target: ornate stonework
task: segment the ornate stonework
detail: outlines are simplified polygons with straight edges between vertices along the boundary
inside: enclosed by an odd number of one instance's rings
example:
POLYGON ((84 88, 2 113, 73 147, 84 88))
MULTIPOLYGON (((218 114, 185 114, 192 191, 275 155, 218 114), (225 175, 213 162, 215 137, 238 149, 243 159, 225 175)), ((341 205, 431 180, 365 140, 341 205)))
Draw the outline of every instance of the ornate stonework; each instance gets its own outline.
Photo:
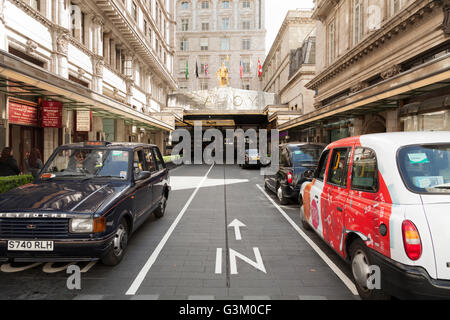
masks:
POLYGON ((104 19, 99 15, 94 15, 92 18, 92 22, 97 25, 103 26, 104 24, 104 19))
POLYGON ((105 63, 104 62, 104 58, 100 56, 94 56, 93 59, 93 72, 94 76, 101 77, 103 77, 103 71, 105 63))
POLYGON ((443 25, 442 25, 444 33, 447 35, 450 35, 450 5, 447 5, 443 7, 444 16, 443 25))
POLYGON ((370 85, 366 82, 364 81, 362 82, 361 82, 357 84, 350 88, 350 92, 353 93, 355 93, 364 89, 368 87, 370 85))
POLYGON ((0 22, 5 23, 4 16, 5 0, 0 0, 0 22))
POLYGON ((127 95, 131 96, 133 95, 134 81, 132 78, 133 77, 127 77, 126 80, 126 87, 127 95))
POLYGON ((401 66, 399 65, 395 65, 391 67, 380 73, 380 76, 385 80, 390 78, 400 73, 401 71, 401 66))
POLYGON ((61 28, 57 31, 56 45, 56 49, 57 53, 62 55, 67 56, 68 50, 68 45, 70 37, 69 34, 68 30, 61 28))
POLYGON ((36 42, 35 42, 30 39, 28 39, 26 43, 26 50, 27 54, 33 55, 35 53, 38 46, 36 42))

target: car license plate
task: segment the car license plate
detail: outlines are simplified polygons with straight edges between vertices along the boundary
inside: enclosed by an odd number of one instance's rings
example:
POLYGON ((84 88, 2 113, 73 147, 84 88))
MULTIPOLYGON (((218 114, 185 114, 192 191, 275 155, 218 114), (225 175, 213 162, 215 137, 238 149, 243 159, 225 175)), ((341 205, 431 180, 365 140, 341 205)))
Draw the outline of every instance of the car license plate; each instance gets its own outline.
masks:
POLYGON ((9 240, 8 243, 8 251, 53 251, 54 247, 54 242, 52 241, 35 241, 33 240, 29 241, 13 240, 9 240))

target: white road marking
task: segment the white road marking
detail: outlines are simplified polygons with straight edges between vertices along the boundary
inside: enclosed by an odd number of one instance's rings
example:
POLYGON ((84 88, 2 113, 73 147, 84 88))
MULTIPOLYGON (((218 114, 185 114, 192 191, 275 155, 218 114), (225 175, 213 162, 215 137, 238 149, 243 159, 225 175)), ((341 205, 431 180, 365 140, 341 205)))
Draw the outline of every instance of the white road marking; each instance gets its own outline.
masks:
POLYGON ((215 274, 221 274, 222 272, 222 248, 217 248, 216 253, 216 261, 215 270, 215 274))
POLYGON ((179 222, 187 210, 187 209, 206 179, 210 172, 213 168, 215 164, 213 164, 200 182, 188 200, 185 205, 176 218, 153 252, 135 279, 126 293, 126 295, 135 295, 140 286, 144 280, 151 267, 152 267, 166 243, 176 227, 179 222))
POLYGON ((246 227, 246 225, 242 223, 242 222, 237 219, 236 219, 231 223, 230 223, 228 227, 233 227, 235 232, 235 237, 238 241, 242 240, 241 234, 240 232, 240 228, 242 227, 246 227))
POLYGON ((263 189, 260 185, 256 185, 260 190, 267 198, 278 210, 283 216, 300 235, 313 249, 332 270, 343 282, 351 292, 354 295, 358 295, 358 293, 355 285, 331 260, 314 242, 314 241, 309 238, 300 228, 286 213, 263 189))
POLYGON ((238 274, 237 267, 237 257, 239 258, 248 264, 249 264, 255 268, 265 273, 267 273, 260 253, 259 248, 253 248, 256 260, 256 262, 253 261, 247 257, 243 255, 232 249, 229 249, 230 269, 232 275, 238 274))

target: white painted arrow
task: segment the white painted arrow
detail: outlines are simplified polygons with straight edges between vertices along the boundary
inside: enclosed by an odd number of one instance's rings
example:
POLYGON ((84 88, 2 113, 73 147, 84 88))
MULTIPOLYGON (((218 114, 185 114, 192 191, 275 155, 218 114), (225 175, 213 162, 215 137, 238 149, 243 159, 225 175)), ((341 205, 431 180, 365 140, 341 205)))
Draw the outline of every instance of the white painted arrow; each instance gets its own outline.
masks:
POLYGON ((237 219, 236 219, 231 223, 230 223, 228 227, 232 227, 234 228, 236 240, 242 240, 241 234, 240 232, 240 228, 242 227, 246 227, 246 225, 242 223, 242 222, 237 219))

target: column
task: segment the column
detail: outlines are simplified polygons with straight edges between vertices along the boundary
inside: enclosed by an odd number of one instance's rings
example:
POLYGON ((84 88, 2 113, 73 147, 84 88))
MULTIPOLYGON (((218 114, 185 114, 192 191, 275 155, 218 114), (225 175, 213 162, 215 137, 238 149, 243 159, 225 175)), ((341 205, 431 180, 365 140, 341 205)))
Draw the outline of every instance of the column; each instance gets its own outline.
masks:
POLYGON ((106 33, 104 37, 103 48, 103 54, 105 63, 109 65, 110 63, 111 65, 111 52, 110 41, 111 33, 109 32, 107 33, 106 33))
POLYGON ((400 125, 398 115, 398 110, 396 109, 394 110, 390 110, 386 112, 386 132, 395 132, 400 131, 400 125))
POLYGON ((85 14, 85 19, 84 23, 85 23, 84 37, 86 42, 85 44, 88 49, 92 51, 94 51, 93 40, 93 30, 92 26, 93 14, 91 13, 87 14, 85 14))
POLYGON ((110 64, 115 70, 116 66, 116 43, 115 39, 111 39, 110 44, 110 64))
POLYGON ((213 22, 212 31, 216 31, 217 29, 217 23, 218 19, 217 12, 217 6, 219 5, 218 0, 212 0, 213 12, 212 16, 213 18, 213 22))
POLYGON ((363 123, 364 123, 363 119, 359 118, 354 118, 353 121, 353 132, 350 134, 353 136, 359 136, 363 134, 363 123))
POLYGON ((94 15, 92 19, 92 44, 93 48, 92 49, 94 53, 100 56, 103 56, 103 35, 102 30, 104 22, 101 16, 97 15, 94 15))
POLYGON ((55 35, 56 39, 55 44, 56 47, 54 51, 56 52, 56 73, 64 78, 68 78, 68 58, 67 60, 69 36, 68 30, 63 28, 56 29, 55 35))
POLYGON ((5 19, 4 15, 5 5, 6 0, 0 0, 0 50, 4 50, 7 51, 8 49, 6 32, 5 23, 5 19))
POLYGON ((233 9, 234 24, 233 29, 235 30, 239 29, 238 25, 239 19, 239 7, 240 1, 232 1, 233 9))
POLYGON ((192 3, 192 11, 193 15, 192 28, 193 31, 197 30, 197 0, 193 0, 192 3))
POLYGON ((66 0, 58 0, 58 24, 62 27, 68 29, 69 29, 69 14, 70 16, 69 7, 69 2, 66 0))
POLYGON ((126 142, 127 140, 126 134, 125 121, 121 119, 116 119, 115 122, 116 127, 115 128, 115 141, 120 142, 126 142))
POLYGON ((98 93, 102 95, 103 83, 103 77, 104 59, 102 56, 98 55, 94 55, 92 59, 93 73, 93 90, 98 93))

